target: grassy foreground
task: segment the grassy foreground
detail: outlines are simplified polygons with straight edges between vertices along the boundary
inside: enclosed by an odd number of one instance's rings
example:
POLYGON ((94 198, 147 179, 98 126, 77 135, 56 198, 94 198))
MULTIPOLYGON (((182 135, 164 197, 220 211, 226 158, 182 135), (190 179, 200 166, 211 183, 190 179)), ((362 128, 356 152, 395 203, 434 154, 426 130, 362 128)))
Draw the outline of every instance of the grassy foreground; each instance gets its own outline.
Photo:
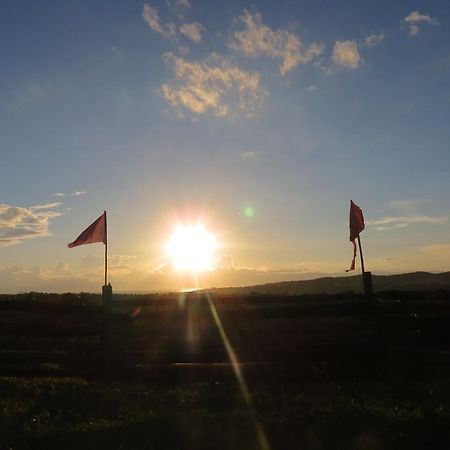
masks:
POLYGON ((449 292, 431 293, 388 293, 367 305, 360 296, 272 297, 215 297, 211 300, 203 294, 169 298, 133 298, 116 300, 111 311, 106 314, 92 299, 70 295, 51 298, 9 298, 0 303, 0 450, 156 449, 281 450, 291 449, 420 450, 450 449, 450 311, 449 292), (231 363, 234 355, 241 362, 238 373, 244 381, 241 385, 231 363))
MULTIPOLYGON (((235 383, 224 381, 175 386, 113 381, 89 381, 79 378, 11 378, 0 378, 0 446, 5 449, 134 449, 138 448, 161 449, 179 448, 194 449, 260 449, 256 436, 254 417, 248 410, 235 383)), ((445 449, 450 441, 450 409, 446 403, 429 392, 420 392, 417 387, 353 384, 346 386, 331 384, 283 384, 272 386, 262 384, 249 387, 257 418, 265 429, 271 449, 303 448, 308 449, 445 449)))

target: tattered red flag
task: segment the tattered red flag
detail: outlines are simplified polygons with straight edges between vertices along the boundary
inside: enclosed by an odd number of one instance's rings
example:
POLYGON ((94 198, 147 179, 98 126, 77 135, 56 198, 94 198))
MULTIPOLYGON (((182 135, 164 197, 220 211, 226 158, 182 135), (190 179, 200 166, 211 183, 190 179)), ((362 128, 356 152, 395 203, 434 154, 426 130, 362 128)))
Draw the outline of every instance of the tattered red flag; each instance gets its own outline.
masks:
POLYGON ((79 235, 73 242, 68 244, 69 249, 70 248, 82 245, 94 243, 99 242, 103 242, 106 246, 107 242, 107 231, 106 210, 101 216, 79 235))
POLYGON ((350 240, 353 244, 354 251, 351 266, 347 271, 347 272, 355 269, 356 252, 357 253, 355 240, 358 238, 359 234, 363 231, 365 227, 363 214, 361 208, 358 206, 351 200, 350 207, 349 225, 350 227, 350 240))

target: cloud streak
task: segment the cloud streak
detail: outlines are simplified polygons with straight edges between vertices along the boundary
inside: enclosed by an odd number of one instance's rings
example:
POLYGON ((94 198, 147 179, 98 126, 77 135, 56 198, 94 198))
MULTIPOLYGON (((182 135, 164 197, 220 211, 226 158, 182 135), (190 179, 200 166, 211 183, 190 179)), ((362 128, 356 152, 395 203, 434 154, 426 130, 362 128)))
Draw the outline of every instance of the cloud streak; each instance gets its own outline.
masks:
POLYGON ((56 202, 53 203, 41 204, 40 204, 32 206, 29 209, 34 211, 37 210, 53 209, 58 207, 62 205, 62 203, 56 202))
POLYGON ((426 201, 428 200, 395 200, 397 201, 392 201, 387 204, 390 208, 402 210, 406 212, 411 212, 415 210, 421 205, 428 202, 426 201))
POLYGON ((225 58, 214 53, 203 60, 192 62, 169 53, 164 56, 166 63, 172 66, 174 73, 173 80, 162 85, 161 92, 164 98, 181 113, 184 110, 200 115, 210 111, 216 116, 224 116, 228 114, 233 106, 247 115, 251 115, 256 112, 267 93, 260 85, 260 75, 255 72, 251 73, 243 70, 225 58))
POLYGON ((58 197, 67 197, 65 196, 77 197, 88 194, 87 193, 87 191, 83 191, 75 191, 69 194, 67 194, 60 192, 53 193, 52 195, 58 197))
POLYGON ((416 224, 445 224, 449 219, 445 216, 438 216, 416 215, 410 215, 408 216, 388 216, 382 217, 378 219, 367 220, 366 224, 370 226, 375 226, 377 231, 382 231, 394 229, 405 228, 411 225, 416 224))
POLYGON ((283 30, 273 30, 262 23, 262 19, 259 13, 252 14, 246 10, 237 20, 244 28, 243 30, 234 32, 230 47, 238 52, 251 57, 265 56, 276 59, 281 59, 281 63, 279 69, 283 76, 298 65, 308 63, 315 57, 323 53, 324 47, 322 44, 313 43, 307 48, 305 48, 296 34, 283 30))

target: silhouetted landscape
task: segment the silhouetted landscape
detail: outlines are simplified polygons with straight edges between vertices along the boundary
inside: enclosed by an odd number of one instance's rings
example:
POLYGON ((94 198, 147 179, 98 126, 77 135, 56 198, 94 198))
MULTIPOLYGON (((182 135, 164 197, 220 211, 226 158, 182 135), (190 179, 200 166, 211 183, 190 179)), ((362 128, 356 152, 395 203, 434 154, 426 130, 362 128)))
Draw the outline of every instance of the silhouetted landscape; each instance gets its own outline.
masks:
MULTIPOLYGON (((291 295, 318 294, 324 293, 329 294, 337 294, 347 292, 362 292, 362 286, 361 275, 347 277, 324 277, 311 280, 294 281, 290 281, 243 287, 215 288, 209 291, 219 294, 232 294, 247 295, 252 293, 257 294, 291 295)), ((387 291, 391 290, 412 291, 424 291, 444 289, 450 289, 450 272, 438 273, 437 274, 425 272, 416 272, 394 275, 372 275, 373 287, 375 291, 387 291)))
POLYGON ((375 278, 374 285, 390 289, 377 292, 371 302, 359 293, 313 294, 314 289, 347 290, 359 281, 357 277, 284 283, 239 289, 232 296, 228 290, 171 294, 116 295, 107 311, 101 306, 101 295, 28 293, 0 296, 0 390, 1 422, 0 447, 18 449, 80 449, 191 448, 243 449, 262 448, 258 431, 261 426, 272 449, 358 448, 408 449, 445 448, 450 440, 449 423, 450 329, 450 290, 445 289, 449 274, 418 273, 375 278), (236 370, 242 375, 251 403, 246 400, 236 370), (226 340, 239 363, 233 366, 226 340), (304 289, 308 294, 294 295, 290 289, 304 289), (408 281, 422 290, 408 289, 408 281))

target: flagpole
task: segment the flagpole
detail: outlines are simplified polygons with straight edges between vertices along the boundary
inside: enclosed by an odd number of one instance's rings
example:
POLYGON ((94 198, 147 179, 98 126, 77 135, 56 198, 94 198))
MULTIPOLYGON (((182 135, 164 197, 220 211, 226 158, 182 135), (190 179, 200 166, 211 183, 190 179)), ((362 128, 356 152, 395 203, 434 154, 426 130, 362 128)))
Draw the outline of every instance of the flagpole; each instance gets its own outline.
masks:
POLYGON ((359 233, 357 237, 358 243, 360 256, 361 264, 361 270, 364 277, 365 270, 364 265, 364 261, 362 249, 360 237, 359 233))
POLYGON ((105 271, 104 276, 105 280, 104 284, 106 287, 107 283, 107 248, 108 244, 107 233, 107 226, 106 211, 104 211, 105 217, 105 242, 105 264, 104 262, 105 271))
POLYGON ((104 273, 104 284, 106 287, 107 283, 107 242, 105 245, 105 259, 104 268, 105 266, 104 273))

